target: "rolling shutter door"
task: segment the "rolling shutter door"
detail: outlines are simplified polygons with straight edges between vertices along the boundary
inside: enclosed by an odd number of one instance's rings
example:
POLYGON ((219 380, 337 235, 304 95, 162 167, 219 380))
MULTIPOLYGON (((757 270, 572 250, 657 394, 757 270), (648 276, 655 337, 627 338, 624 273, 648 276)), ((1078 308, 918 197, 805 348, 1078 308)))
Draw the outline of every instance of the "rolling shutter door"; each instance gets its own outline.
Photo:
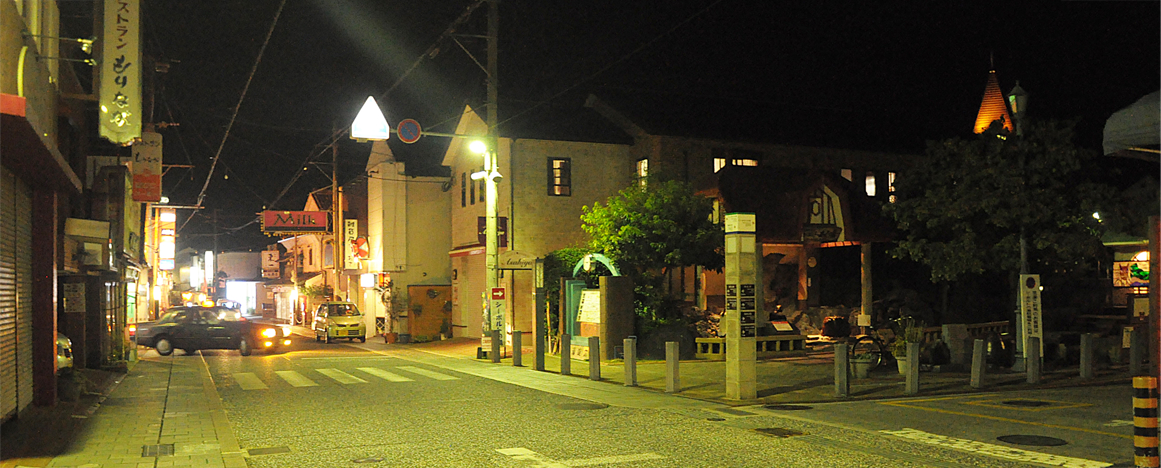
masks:
POLYGON ((0 416, 5 421, 30 404, 33 397, 32 371, 31 236, 31 197, 29 188, 8 170, 0 172, 0 383, 0 416))

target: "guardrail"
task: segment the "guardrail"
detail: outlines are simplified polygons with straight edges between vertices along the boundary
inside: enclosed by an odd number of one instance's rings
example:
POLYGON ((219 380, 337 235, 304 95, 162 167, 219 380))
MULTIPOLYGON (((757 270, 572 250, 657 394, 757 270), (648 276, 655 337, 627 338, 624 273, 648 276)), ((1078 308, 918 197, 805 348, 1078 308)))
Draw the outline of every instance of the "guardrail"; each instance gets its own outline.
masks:
MULTIPOLYGON (((805 354, 805 335, 775 335, 773 336, 756 336, 757 358, 766 358, 798 354, 805 354)), ((707 360, 725 360, 726 352, 726 338, 695 338, 695 358, 707 360)))

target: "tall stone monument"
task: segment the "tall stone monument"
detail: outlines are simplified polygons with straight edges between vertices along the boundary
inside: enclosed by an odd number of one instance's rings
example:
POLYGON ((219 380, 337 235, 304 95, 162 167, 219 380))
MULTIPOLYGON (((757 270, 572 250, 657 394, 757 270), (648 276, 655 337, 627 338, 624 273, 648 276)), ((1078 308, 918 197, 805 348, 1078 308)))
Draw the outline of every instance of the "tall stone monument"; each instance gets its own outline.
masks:
POLYGON ((756 399, 756 341, 758 309, 763 302, 760 280, 761 252, 757 252, 756 235, 756 222, 754 213, 728 213, 725 219, 725 297, 726 309, 724 317, 726 333, 726 397, 730 399, 756 399))

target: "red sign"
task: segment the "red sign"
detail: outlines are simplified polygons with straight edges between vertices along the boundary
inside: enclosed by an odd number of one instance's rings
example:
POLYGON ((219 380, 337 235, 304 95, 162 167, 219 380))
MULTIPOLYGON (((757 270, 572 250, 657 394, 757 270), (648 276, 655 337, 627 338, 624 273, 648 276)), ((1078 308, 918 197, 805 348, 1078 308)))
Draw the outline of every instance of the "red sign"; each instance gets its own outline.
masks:
POLYGON ((367 241, 366 237, 360 237, 351 241, 351 248, 355 258, 362 259, 367 259, 369 256, 367 241))
POLYGON ((505 288, 496 287, 498 288, 492 288, 491 297, 494 300, 505 300, 505 288))
POLYGON ((328 232, 328 213, 323 211, 268 211, 263 211, 263 231, 269 233, 323 232, 328 232))
POLYGON ((403 119, 397 126, 397 130, 396 132, 402 142, 409 144, 414 143, 419 140, 422 134, 420 125, 415 119, 403 119))

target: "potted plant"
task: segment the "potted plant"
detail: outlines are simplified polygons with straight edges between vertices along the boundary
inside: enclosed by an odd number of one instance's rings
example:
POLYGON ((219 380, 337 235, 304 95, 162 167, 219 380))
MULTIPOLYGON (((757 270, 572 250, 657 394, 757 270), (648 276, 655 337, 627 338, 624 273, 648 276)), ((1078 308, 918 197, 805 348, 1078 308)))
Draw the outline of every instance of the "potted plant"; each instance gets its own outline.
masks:
POLYGON ((855 378, 862 379, 868 378, 870 369, 878 365, 877 359, 878 360, 882 358, 876 354, 864 353, 860 353, 852 356, 850 362, 855 378))
POLYGON ((898 325, 895 339, 892 345, 892 353, 896 360, 900 375, 906 374, 908 363, 907 349, 909 343, 922 343, 923 337, 923 324, 910 317, 902 318, 897 321, 898 325))

